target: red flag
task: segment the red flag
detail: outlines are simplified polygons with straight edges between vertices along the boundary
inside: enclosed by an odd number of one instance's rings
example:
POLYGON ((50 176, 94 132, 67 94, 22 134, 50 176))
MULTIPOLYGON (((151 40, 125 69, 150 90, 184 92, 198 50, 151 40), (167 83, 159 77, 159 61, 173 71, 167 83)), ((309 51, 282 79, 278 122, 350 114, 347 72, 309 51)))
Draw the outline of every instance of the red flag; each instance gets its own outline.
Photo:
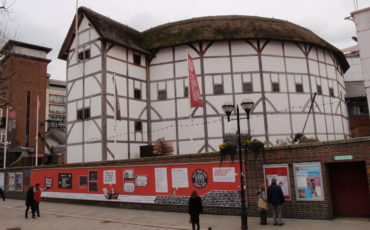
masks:
POLYGON ((200 90, 198 85, 197 78, 195 71, 192 57, 188 54, 188 67, 189 85, 190 103, 191 107, 203 107, 203 103, 202 98, 200 94, 200 90))
POLYGON ((7 141, 13 141, 15 139, 16 133, 16 110, 14 108, 10 108, 9 107, 8 112, 7 123, 8 121, 7 128, 7 141))
POLYGON ((115 101, 114 111, 115 113, 115 120, 121 120, 121 116, 120 109, 119 100, 117 88, 116 83, 115 73, 113 76, 114 89, 115 101))

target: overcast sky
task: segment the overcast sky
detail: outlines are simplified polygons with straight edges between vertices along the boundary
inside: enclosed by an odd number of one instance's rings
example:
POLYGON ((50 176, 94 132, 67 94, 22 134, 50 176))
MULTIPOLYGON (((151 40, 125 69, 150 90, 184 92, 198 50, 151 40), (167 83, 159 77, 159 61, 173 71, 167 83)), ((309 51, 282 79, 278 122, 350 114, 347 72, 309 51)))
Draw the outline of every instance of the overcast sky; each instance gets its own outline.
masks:
MULTIPOLYGON (((140 31, 165 23, 196 17, 214 15, 247 15, 283 19, 307 28, 338 48, 345 48, 356 43, 350 38, 356 35, 354 22, 343 19, 355 10, 353 0, 155 0, 136 0, 132 1, 116 0, 78 0, 79 6, 84 6, 140 31)), ((57 56, 74 16, 76 9, 76 0, 8 0, 14 2, 6 19, 9 33, 16 31, 15 40, 52 48, 47 57, 52 60, 48 67, 48 71, 53 79, 65 80, 66 61, 58 60, 57 56)), ((358 0, 359 9, 370 7, 370 0, 358 0)))

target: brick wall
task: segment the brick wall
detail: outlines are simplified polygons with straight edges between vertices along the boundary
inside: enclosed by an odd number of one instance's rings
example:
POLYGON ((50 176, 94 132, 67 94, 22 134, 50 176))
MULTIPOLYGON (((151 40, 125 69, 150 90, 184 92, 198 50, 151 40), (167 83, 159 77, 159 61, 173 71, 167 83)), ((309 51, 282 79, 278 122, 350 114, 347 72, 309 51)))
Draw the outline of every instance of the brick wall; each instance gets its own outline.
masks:
MULTIPOLYGON (((279 147, 273 147, 265 150, 265 161, 261 155, 256 156, 252 153, 248 153, 246 160, 247 170, 246 174, 247 188, 248 216, 257 216, 257 187, 264 183, 263 164, 288 164, 289 168, 290 190, 292 198, 284 203, 283 210, 283 216, 289 218, 328 219, 333 218, 331 194, 329 183, 328 168, 327 164, 336 162, 333 156, 340 155, 353 155, 353 159, 345 162, 356 162, 361 161, 366 162, 368 183, 370 186, 370 137, 365 138, 359 138, 340 141, 322 142, 279 147), (321 162, 321 167, 325 200, 323 201, 296 201, 295 186, 293 170, 293 163, 303 163, 306 162, 321 162)), ((206 154, 180 155, 176 156, 159 157, 97 163, 58 165, 58 168, 65 167, 117 166, 134 165, 142 165, 192 163, 197 162, 201 163, 219 161, 219 157, 218 153, 208 153, 206 154)), ((156 204, 122 203, 98 201, 95 202, 87 201, 65 200, 49 199, 53 201, 78 203, 120 207, 128 208, 183 212, 187 211, 186 206, 175 204, 168 205, 156 204)), ((205 213, 221 214, 226 215, 238 215, 240 207, 220 207, 208 206, 204 208, 205 213)), ((29 177, 24 177, 24 193, 16 192, 7 192, 7 197, 23 198, 25 191, 28 189, 29 177)), ((0 170, 5 172, 27 170, 24 168, 11 168, 13 169, 0 170)), ((52 168, 57 166, 42 166, 38 168, 52 168)), ((5 182, 7 185, 7 176, 5 182)))

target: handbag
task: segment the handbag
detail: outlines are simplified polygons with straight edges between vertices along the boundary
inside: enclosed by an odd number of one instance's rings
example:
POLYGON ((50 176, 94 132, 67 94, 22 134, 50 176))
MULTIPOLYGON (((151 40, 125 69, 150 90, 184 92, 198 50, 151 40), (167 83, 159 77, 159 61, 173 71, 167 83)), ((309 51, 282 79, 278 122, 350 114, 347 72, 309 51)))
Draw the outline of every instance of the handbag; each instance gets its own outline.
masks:
POLYGON ((258 208, 262 209, 267 210, 267 208, 268 206, 266 201, 261 198, 258 198, 258 208))

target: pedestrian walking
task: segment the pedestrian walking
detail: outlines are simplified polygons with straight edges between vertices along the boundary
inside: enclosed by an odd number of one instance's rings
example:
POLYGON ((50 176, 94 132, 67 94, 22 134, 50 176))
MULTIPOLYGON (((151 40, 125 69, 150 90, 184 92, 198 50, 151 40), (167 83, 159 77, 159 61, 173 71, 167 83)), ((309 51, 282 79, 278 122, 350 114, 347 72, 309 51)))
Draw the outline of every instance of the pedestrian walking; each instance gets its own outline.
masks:
POLYGON ((190 214, 190 218, 189 222, 191 222, 192 226, 192 230, 195 230, 195 226, 197 226, 197 230, 199 230, 200 229, 199 216, 203 211, 201 198, 199 196, 197 192, 198 191, 192 191, 191 196, 189 199, 189 203, 188 212, 190 214))
POLYGON ((281 187, 276 184, 277 180, 276 178, 272 178, 272 182, 267 191, 268 201, 271 205, 272 206, 273 220, 273 224, 276 225, 283 225, 282 218, 282 205, 285 201, 285 200, 281 187))
POLYGON ((0 195, 2 198, 4 202, 5 200, 5 193, 1 187, 0 188, 0 195))
POLYGON ((257 194, 258 198, 258 208, 260 215, 260 224, 262 225, 266 225, 267 223, 267 212, 268 206, 267 199, 267 195, 265 191, 264 185, 261 185, 257 194))
POLYGON ((25 206, 26 204, 25 218, 28 218, 28 212, 31 207, 32 217, 33 218, 35 218, 35 209, 34 207, 35 203, 34 190, 34 186, 31 185, 28 190, 26 196, 26 201, 25 206))
POLYGON ((46 190, 47 189, 44 189, 40 188, 40 184, 38 183, 37 182, 35 189, 35 212, 36 212, 38 217, 40 217, 40 209, 39 205, 41 201, 41 196, 42 192, 46 190))

